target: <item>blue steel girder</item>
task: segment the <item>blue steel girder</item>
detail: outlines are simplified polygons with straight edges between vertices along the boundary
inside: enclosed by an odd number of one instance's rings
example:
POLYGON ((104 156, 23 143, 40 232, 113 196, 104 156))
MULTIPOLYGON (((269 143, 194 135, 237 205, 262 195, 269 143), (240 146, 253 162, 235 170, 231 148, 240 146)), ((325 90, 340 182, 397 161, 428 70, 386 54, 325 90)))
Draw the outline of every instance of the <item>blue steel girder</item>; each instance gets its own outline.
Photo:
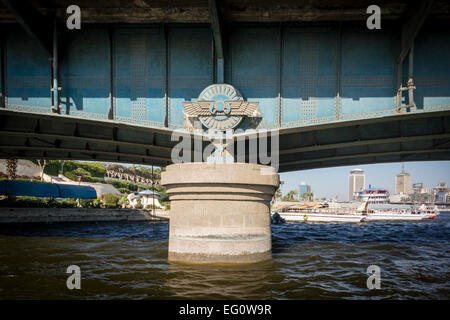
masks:
POLYGON ((414 43, 414 41, 422 26, 427 17, 431 11, 433 4, 434 0, 422 0, 420 1, 411 1, 407 10, 406 9, 405 18, 403 24, 401 28, 401 46, 399 54, 397 58, 397 63, 401 64, 408 53, 411 49, 414 43))
MULTIPOLYGON (((203 89, 215 81, 214 37, 210 25, 152 25, 138 26, 112 25, 108 26, 88 25, 79 30, 69 32, 65 38, 64 55, 59 62, 58 72, 53 75, 47 55, 40 47, 29 41, 29 37, 12 24, 4 39, 4 64, 1 71, 5 79, 1 85, 5 95, 5 107, 9 109, 47 113, 53 105, 49 84, 59 73, 58 86, 62 88, 58 96, 62 114, 88 118, 116 120, 132 124, 176 128, 184 127, 183 102, 196 100, 203 89)), ((244 119, 240 128, 247 129, 255 125, 260 129, 292 128, 343 121, 397 115, 395 99, 397 89, 396 80, 401 73, 396 67, 395 29, 386 22, 381 30, 372 32, 356 24, 346 23, 316 25, 270 24, 248 25, 235 24, 230 26, 227 46, 225 80, 241 92, 245 100, 259 103, 258 109, 261 115, 258 119, 244 119)), ((414 75, 414 100, 417 110, 405 110, 409 112, 438 111, 450 108, 450 34, 441 27, 430 23, 422 29, 415 42, 414 75)))
MULTIPOLYGON (((383 118, 347 121, 307 127, 284 129, 279 130, 279 154, 280 172, 327 167, 358 164, 405 161, 450 160, 450 111, 443 111, 392 116, 383 118)), ((171 141, 172 130, 124 124, 113 121, 91 120, 69 117, 14 111, 2 109, 0 113, 0 158, 36 158, 89 160, 146 164, 164 166, 171 163, 171 151, 178 141, 171 141)), ((193 139, 193 133, 184 133, 193 139)), ((250 139, 249 135, 244 135, 245 139, 250 139)), ((191 150, 191 160, 195 150, 191 150)))
MULTIPOLYGON (((240 128, 280 129, 280 172, 284 171, 377 162, 432 160, 449 160, 450 64, 450 33, 432 24, 424 27, 415 42, 414 76, 416 109, 399 114, 394 103, 397 76, 394 30, 385 25, 381 31, 370 32, 354 24, 341 23, 314 25, 231 25, 229 32, 226 79, 240 91, 246 101, 259 102, 260 117, 244 120, 240 128)), ((209 25, 93 26, 71 33, 66 38, 66 51, 59 67, 61 115, 49 115, 52 104, 50 90, 52 75, 47 55, 40 47, 31 43, 24 31, 8 32, 3 40, 4 52, 1 89, 5 94, 5 107, 0 113, 0 157, 95 160, 163 165, 171 163, 171 150, 176 143, 170 140, 172 129, 184 127, 183 102, 196 100, 202 90, 214 81, 215 71, 214 36, 209 25)))

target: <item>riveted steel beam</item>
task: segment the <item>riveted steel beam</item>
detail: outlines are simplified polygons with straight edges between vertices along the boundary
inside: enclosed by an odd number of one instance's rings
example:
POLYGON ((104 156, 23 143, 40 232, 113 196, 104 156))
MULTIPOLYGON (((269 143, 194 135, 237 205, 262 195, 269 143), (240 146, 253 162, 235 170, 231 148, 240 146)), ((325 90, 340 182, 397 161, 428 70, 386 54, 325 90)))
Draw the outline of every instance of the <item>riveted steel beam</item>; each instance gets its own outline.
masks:
POLYGON ((1 130, 0 134, 6 136, 26 137, 31 138, 37 138, 56 139, 66 141, 83 142, 87 142, 104 145, 112 145, 121 146, 136 147, 148 149, 155 151, 161 151, 170 153, 172 148, 171 147, 167 147, 155 145, 150 145, 139 143, 128 142, 116 140, 115 139, 111 140, 105 139, 91 138, 76 136, 63 135, 53 134, 31 133, 26 132, 6 131, 1 130))
POLYGON ((215 48, 216 59, 216 73, 217 77, 216 82, 219 83, 224 83, 224 56, 223 43, 222 24, 220 14, 220 10, 218 4, 218 0, 208 0, 208 3, 211 20, 211 27, 212 29, 215 48))
POLYGON ((141 154, 121 153, 112 152, 96 150, 92 150, 84 148, 80 149, 74 148, 67 148, 45 147, 40 146, 38 147, 33 147, 14 145, 0 145, 0 150, 5 151, 3 150, 28 151, 34 151, 55 152, 66 152, 86 154, 92 155, 117 156, 124 156, 128 158, 146 159, 152 161, 157 161, 160 163, 171 163, 170 159, 161 157, 144 155, 141 154))
POLYGON ((414 41, 424 22, 431 11, 433 4, 434 0, 421 0, 412 2, 410 6, 407 10, 405 20, 402 26, 401 33, 401 49, 399 54, 397 58, 397 63, 400 64, 402 63, 406 56, 410 51, 413 45, 414 41))

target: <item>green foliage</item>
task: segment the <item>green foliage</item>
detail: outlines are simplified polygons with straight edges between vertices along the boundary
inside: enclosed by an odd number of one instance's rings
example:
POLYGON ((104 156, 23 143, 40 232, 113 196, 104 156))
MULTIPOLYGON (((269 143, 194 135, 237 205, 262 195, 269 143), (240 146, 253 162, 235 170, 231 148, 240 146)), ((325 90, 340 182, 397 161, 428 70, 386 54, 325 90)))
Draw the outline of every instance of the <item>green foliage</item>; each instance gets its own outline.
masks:
POLYGON ((118 191, 122 194, 127 194, 131 192, 126 188, 118 188, 118 191))
POLYGON ((104 198, 104 203, 105 207, 110 208, 114 208, 118 207, 118 203, 120 198, 118 195, 112 194, 106 194, 104 198))
POLYGON ((298 202, 298 201, 295 197, 297 193, 297 192, 292 190, 290 191, 285 195, 287 196, 282 197, 282 201, 298 202))
POLYGON ((99 199, 96 199, 92 200, 92 208, 101 208, 102 203, 101 199, 97 198, 99 199))
POLYGON ((59 161, 55 160, 47 160, 47 163, 43 173, 45 173, 49 175, 56 176, 60 173, 61 167, 61 165, 59 161))
POLYGON ((64 176, 65 176, 70 179, 74 181, 77 181, 77 174, 76 176, 75 172, 71 171, 64 171, 64 176))
POLYGON ((161 195, 161 197, 160 201, 163 202, 168 202, 169 200, 169 196, 166 192, 165 188, 161 186, 157 186, 155 189, 155 191, 161 195))
POLYGON ((137 203, 135 206, 136 209, 143 209, 143 206, 141 202, 141 199, 139 199, 138 198, 137 203))
POLYGON ((6 207, 29 208, 76 208, 78 205, 76 199, 70 199, 58 200, 51 198, 24 197, 19 197, 14 200, 7 199, 0 200, 0 207, 6 207))
POLYGON ((311 192, 304 192, 301 196, 301 198, 305 201, 312 201, 314 196, 315 195, 311 192))
POLYGON ((170 202, 161 202, 161 206, 162 204, 164 206, 166 210, 170 210, 170 202))
POLYGON ((81 176, 86 177, 91 176, 91 173, 88 171, 80 167, 81 168, 77 168, 74 172, 77 176, 81 176))
POLYGON ((46 205, 43 199, 42 199, 35 197, 25 196, 27 197, 21 197, 16 199, 16 203, 18 207, 30 207, 28 208, 35 207, 45 207, 46 205))
POLYGON ((80 199, 80 203, 81 207, 86 208, 100 208, 102 203, 100 199, 80 199))
POLYGON ((104 182, 104 177, 106 170, 101 163, 90 163, 70 161, 66 161, 64 165, 64 175, 71 180, 78 181, 77 176, 82 176, 85 181, 92 182, 104 182))
POLYGON ((127 181, 112 180, 108 182, 118 189, 127 190, 126 194, 127 193, 138 190, 138 185, 127 181))
MULTIPOLYGON (((49 175, 57 176, 60 173, 61 165, 59 160, 47 160, 46 163, 46 165, 43 172, 49 175)), ((39 166, 38 161, 34 159, 32 160, 31 160, 34 164, 39 166)), ((41 164, 43 164, 43 162, 41 159, 41 164)))
POLYGON ((86 208, 93 208, 93 201, 95 200, 91 199, 80 199, 80 203, 81 207, 86 208))
POLYGON ((89 177, 84 177, 84 180, 88 182, 99 183, 103 183, 105 182, 103 178, 94 177, 88 176, 89 177))
POLYGON ((74 199, 65 199, 60 202, 60 208, 77 208, 78 206, 78 204, 76 200, 74 199))
POLYGON ((118 204, 121 205, 129 205, 129 201, 127 197, 128 196, 122 196, 119 200, 118 204))
POLYGON ((43 203, 45 204, 45 207, 51 208, 55 208, 59 207, 59 203, 60 204, 56 199, 52 198, 45 198, 47 199, 43 199, 43 203))

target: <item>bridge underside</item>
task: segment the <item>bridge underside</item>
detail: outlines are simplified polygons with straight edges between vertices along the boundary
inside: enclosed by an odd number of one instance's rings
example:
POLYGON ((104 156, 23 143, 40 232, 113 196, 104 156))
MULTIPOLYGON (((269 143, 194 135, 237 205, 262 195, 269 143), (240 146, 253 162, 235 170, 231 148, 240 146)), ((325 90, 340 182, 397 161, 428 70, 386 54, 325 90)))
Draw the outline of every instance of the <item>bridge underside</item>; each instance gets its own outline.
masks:
MULTIPOLYGON (((450 160, 450 111, 423 113, 411 115, 400 115, 382 118, 351 121, 299 128, 283 129, 279 130, 280 156, 280 172, 327 167, 389 162, 414 161, 450 160)), ((171 130, 124 124, 113 121, 109 122, 54 115, 46 115, 4 110, 0 110, 0 158, 14 158, 69 159, 117 162, 164 166, 171 163, 171 149, 179 141, 171 141, 171 130)))
POLYGON ((0 157, 93 160, 164 166, 171 163, 171 151, 178 141, 170 141, 173 130, 186 127, 183 102, 196 102, 202 90, 214 83, 228 83, 235 87, 246 101, 258 103, 259 117, 243 119, 240 129, 278 130, 280 134, 280 172, 295 170, 369 163, 450 159, 450 34, 447 27, 450 16, 450 5, 444 0, 425 0, 417 1, 395 0, 378 1, 382 14, 381 29, 369 30, 366 25, 368 1, 332 0, 326 1, 262 0, 240 1, 233 0, 115 1, 76 1, 81 8, 82 30, 66 29, 67 7, 73 3, 64 0, 44 1, 36 0, 20 1, 0 0, 0 157), (409 92, 401 91, 411 78, 415 87, 409 92))

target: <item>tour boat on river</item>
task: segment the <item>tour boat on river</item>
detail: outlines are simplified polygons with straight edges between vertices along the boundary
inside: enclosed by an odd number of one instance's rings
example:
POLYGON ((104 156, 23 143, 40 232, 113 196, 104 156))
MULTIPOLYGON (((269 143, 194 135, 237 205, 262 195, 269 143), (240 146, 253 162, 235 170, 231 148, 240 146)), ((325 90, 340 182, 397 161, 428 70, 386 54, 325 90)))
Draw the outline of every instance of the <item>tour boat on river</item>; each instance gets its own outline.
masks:
POLYGON ((273 211, 278 213, 286 222, 350 222, 355 223, 367 221, 367 216, 361 212, 351 208, 328 208, 326 205, 318 203, 302 203, 292 202, 286 203, 287 202, 274 205, 273 211))
POLYGON ((434 219, 439 213, 438 207, 427 206, 423 204, 419 208, 401 209, 403 208, 372 209, 367 210, 368 214, 368 221, 387 221, 385 220, 394 221, 418 221, 430 219, 434 219))
POLYGON ((273 211, 278 213, 286 222, 351 222, 356 223, 374 221, 418 221, 430 219, 434 219, 439 214, 439 210, 435 207, 427 206, 423 205, 417 208, 397 208, 369 209, 367 202, 362 203, 356 208, 347 207, 347 208, 340 207, 330 208, 327 204, 315 203, 284 202, 282 203, 274 204, 273 211))

